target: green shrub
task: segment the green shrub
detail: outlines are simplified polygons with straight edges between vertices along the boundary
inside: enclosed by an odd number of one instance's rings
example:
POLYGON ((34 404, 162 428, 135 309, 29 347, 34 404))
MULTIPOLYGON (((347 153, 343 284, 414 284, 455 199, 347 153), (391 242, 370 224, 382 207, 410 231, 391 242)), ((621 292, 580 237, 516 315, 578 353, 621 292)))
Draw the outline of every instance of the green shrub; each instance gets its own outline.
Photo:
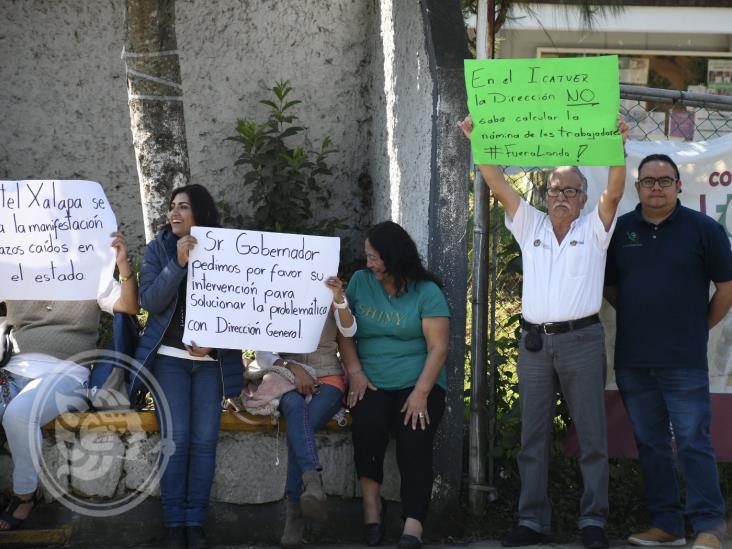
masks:
POLYGON ((243 149, 235 164, 247 166, 251 169, 244 175, 243 185, 252 189, 249 201, 253 208, 253 226, 257 230, 306 234, 332 235, 337 230, 345 227, 339 219, 318 217, 318 212, 329 210, 332 191, 323 185, 324 178, 333 174, 327 160, 337 149, 333 147, 330 137, 323 137, 318 150, 307 150, 302 146, 290 146, 307 129, 295 123, 299 118, 293 114, 293 110, 301 101, 287 98, 292 90, 288 81, 276 83, 272 89, 274 100, 265 99, 259 102, 270 108, 266 122, 259 124, 248 118, 239 119, 236 126, 237 135, 226 139, 238 142, 243 149))

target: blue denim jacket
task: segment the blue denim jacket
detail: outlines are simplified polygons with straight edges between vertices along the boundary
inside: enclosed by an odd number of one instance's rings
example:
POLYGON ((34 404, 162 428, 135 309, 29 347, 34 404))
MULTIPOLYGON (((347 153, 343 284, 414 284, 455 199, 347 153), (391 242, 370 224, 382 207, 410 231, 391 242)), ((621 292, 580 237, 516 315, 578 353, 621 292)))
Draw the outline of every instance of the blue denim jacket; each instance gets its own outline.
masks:
MULTIPOLYGON (((178 296, 178 289, 187 274, 187 268, 179 265, 177 261, 177 237, 167 229, 164 229, 146 246, 140 278, 140 305, 149 312, 148 319, 134 358, 145 368, 149 369, 175 312, 178 296)), ((222 399, 239 395, 243 384, 243 366, 240 350, 218 349, 217 352, 223 387, 222 399)))

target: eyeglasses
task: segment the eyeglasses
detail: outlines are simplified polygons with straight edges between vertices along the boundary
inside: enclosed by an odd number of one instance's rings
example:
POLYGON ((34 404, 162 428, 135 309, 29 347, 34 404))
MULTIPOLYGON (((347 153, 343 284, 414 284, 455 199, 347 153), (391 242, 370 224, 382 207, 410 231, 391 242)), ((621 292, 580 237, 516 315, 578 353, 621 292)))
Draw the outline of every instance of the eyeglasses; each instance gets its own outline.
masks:
POLYGON ((566 199, 573 198, 583 191, 579 189, 572 187, 567 187, 563 188, 550 186, 547 190, 547 195, 551 197, 557 197, 562 193, 566 199))
POLYGON ((639 185, 645 188, 650 189, 654 187, 657 182, 661 188, 667 188, 674 184, 677 180, 676 178, 668 176, 658 178, 650 177, 645 177, 639 180, 638 181, 639 185))

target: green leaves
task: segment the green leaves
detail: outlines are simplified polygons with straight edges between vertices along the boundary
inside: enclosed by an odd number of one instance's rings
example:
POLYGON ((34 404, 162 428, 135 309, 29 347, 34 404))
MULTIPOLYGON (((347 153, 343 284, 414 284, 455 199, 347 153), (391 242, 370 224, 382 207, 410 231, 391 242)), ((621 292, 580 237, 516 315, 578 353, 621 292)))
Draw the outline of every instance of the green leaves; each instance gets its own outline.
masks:
POLYGON ((294 99, 286 100, 292 89, 287 81, 279 81, 271 89, 275 99, 263 99, 258 102, 269 108, 267 119, 262 125, 248 119, 238 119, 235 129, 237 134, 226 139, 240 143, 242 150, 234 165, 251 167, 243 179, 244 186, 252 189, 249 202, 253 209, 253 220, 258 230, 315 234, 332 234, 338 229, 346 227, 341 220, 330 218, 315 222, 316 213, 315 208, 328 210, 332 191, 324 185, 324 178, 333 174, 327 158, 337 151, 329 137, 324 137, 318 150, 306 150, 303 145, 296 146, 293 142, 297 137, 306 132, 306 127, 293 124, 299 118, 290 110, 303 102, 294 99))

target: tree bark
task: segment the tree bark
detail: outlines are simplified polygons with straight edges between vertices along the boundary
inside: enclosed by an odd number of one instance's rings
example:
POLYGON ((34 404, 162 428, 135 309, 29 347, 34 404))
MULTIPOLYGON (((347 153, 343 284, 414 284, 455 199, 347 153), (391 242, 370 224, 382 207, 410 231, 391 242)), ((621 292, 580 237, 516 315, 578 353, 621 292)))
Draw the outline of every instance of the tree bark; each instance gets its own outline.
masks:
POLYGON ((131 128, 137 164, 146 240, 150 241, 158 230, 166 223, 167 206, 172 188, 188 184, 190 176, 185 128, 181 79, 175 27, 175 0, 126 0, 126 37, 124 55, 127 71, 128 100, 131 122, 131 128))

